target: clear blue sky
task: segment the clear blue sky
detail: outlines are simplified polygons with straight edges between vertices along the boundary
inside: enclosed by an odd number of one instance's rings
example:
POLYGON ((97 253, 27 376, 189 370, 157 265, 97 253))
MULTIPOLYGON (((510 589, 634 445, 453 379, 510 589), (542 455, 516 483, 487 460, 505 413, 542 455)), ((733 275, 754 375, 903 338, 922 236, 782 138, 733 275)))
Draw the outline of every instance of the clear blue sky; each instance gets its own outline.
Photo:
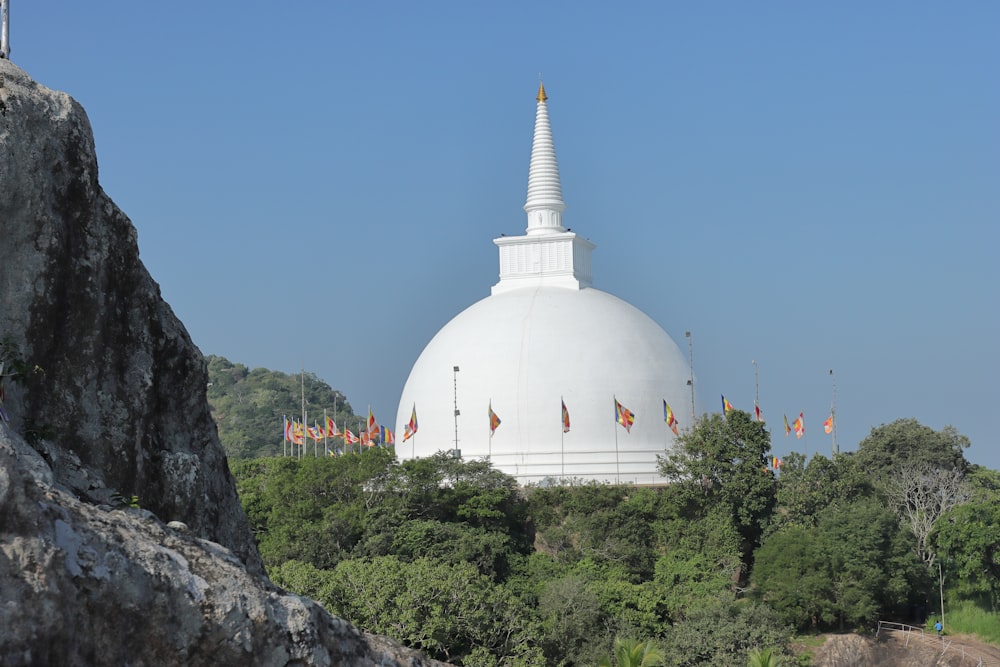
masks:
POLYGON ((648 312, 687 352, 684 331, 692 331, 700 412, 718 409, 723 392, 738 408, 752 410, 756 359, 761 407, 773 431, 775 453, 831 451, 821 425, 830 408, 835 370, 840 447, 851 451, 873 426, 910 416, 935 429, 951 424, 971 438, 970 460, 1000 470, 1000 351, 1000 2, 647 2, 239 2, 224 0, 200 3, 11 0, 11 59, 42 84, 68 92, 86 107, 95 133, 102 186, 138 227, 141 257, 201 349, 251 366, 296 372, 303 366, 345 393, 358 413, 371 405, 380 421, 391 422, 409 369, 434 332, 461 310, 487 295, 499 272, 494 236, 523 234, 525 188, 539 72, 545 80, 569 226, 595 241, 594 284, 648 312), (780 421, 805 412, 806 439, 785 438, 780 421))

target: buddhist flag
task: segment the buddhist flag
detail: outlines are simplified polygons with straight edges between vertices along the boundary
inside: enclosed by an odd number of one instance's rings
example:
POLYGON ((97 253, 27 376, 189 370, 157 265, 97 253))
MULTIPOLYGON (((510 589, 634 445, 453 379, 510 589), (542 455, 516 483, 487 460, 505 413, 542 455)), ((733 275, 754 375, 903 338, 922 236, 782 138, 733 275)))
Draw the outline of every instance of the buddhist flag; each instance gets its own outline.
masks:
POLYGON ((490 402, 488 412, 490 432, 490 436, 492 437, 495 431, 501 423, 500 419, 494 411, 493 411, 490 402))
POLYGON ((288 442, 293 442, 294 435, 293 432, 293 422, 283 415, 284 425, 283 429, 284 431, 284 440, 288 442))
POLYGON ((755 409, 755 417, 756 421, 763 423, 764 421, 763 416, 762 418, 762 413, 759 407, 755 401, 754 411, 755 409))
POLYGON ((793 425, 795 433, 797 438, 801 438, 804 434, 805 429, 804 426, 804 417, 801 411, 799 417, 794 420, 793 425))
POLYGON ((314 426, 307 429, 309 437, 315 441, 319 441, 323 439, 325 434, 324 430, 315 423, 314 426))
POLYGON ((724 414, 728 415, 729 412, 733 410, 733 405, 726 399, 724 395, 721 395, 722 403, 724 414))
POLYGON ((345 428, 342 435, 343 435, 346 444, 355 444, 359 442, 359 439, 348 428, 345 428))
POLYGON ((415 435, 418 429, 417 417, 414 404, 412 409, 410 421, 404 426, 404 435, 403 440, 404 442, 415 435))
POLYGON ((628 433, 634 424, 635 414, 619 403, 615 396, 614 400, 615 408, 615 419, 617 423, 625 428, 628 433))
POLYGON ((780 469, 782 465, 782 461, 777 457, 773 457, 772 460, 772 468, 775 470, 780 470, 780 469))
POLYGON ((787 415, 783 415, 784 421, 784 426, 786 438, 791 432, 791 427, 790 427, 787 419, 787 415))
POLYGON ((672 430, 675 435, 679 435, 678 428, 678 423, 672 409, 664 398, 663 402, 664 412, 664 419, 669 428, 672 430))
POLYGON ((829 434, 832 433, 833 427, 833 415, 831 414, 823 423, 825 433, 829 434))
POLYGON ((367 421, 367 432, 370 439, 376 438, 378 434, 378 428, 379 426, 376 421, 370 406, 367 421))
POLYGON ((381 429, 381 439, 383 446, 394 445, 394 434, 388 427, 382 426, 381 429))
POLYGON ((566 433, 570 431, 570 419, 567 408, 565 404, 564 400, 562 400, 561 410, 562 430, 563 433, 566 433))
POLYGON ((326 421, 326 435, 329 437, 339 437, 341 434, 335 422, 332 417, 327 416, 326 421))
POLYGON ((294 422, 293 425, 293 444, 304 445, 304 438, 305 430, 302 423, 294 422))

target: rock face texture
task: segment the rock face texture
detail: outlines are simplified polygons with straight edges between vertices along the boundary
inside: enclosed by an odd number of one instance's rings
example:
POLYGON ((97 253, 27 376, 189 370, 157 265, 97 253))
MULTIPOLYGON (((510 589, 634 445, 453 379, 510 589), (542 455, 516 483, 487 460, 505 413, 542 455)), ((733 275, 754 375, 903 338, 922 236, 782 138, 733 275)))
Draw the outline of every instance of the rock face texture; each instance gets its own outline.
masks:
POLYGON ((44 373, 28 373, 22 386, 7 382, 7 408, 17 429, 48 441, 38 446, 56 473, 54 479, 85 499, 107 501, 113 493, 138 496, 140 504, 164 520, 183 520, 195 534, 232 548, 253 572, 263 571, 206 403, 207 373, 204 360, 139 259, 135 227, 101 189, 91 129, 84 110, 68 95, 41 87, 9 61, 0 61, 0 304, 0 339, 6 338, 30 366, 39 366, 44 373))
POLYGON ((67 95, 41 87, 10 61, 0 59, 0 363, 9 423, 0 423, 0 665, 439 665, 380 638, 364 635, 314 602, 279 591, 267 580, 224 456, 206 400, 207 374, 204 359, 140 262, 134 226, 100 188, 92 134, 84 109, 67 95), (114 509, 134 495, 143 509, 114 509), (9 375, 19 369, 18 383, 9 375))
POLYGON ((310 600, 278 591, 263 578, 250 574, 235 554, 220 545, 194 536, 180 521, 165 525, 141 509, 114 510, 84 502, 55 487, 52 471, 40 455, 5 425, 0 424, 0 619, 0 665, 125 665, 140 666, 299 665, 403 666, 442 665, 376 636, 365 635, 310 600))

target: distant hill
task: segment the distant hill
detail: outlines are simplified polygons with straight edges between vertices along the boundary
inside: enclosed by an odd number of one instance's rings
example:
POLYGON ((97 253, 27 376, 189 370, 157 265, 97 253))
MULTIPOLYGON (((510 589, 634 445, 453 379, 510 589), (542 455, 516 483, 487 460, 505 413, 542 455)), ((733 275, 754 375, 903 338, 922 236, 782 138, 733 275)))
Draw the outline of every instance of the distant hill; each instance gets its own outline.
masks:
POLYGON ((282 419, 284 415, 301 421, 303 385, 308 424, 322 423, 325 411, 340 425, 345 423, 352 424, 358 420, 344 394, 333 389, 313 373, 289 374, 262 368, 250 369, 246 366, 215 355, 207 355, 209 385, 207 394, 212 416, 217 425, 219 437, 227 456, 231 458, 250 458, 281 455, 283 451, 282 419))

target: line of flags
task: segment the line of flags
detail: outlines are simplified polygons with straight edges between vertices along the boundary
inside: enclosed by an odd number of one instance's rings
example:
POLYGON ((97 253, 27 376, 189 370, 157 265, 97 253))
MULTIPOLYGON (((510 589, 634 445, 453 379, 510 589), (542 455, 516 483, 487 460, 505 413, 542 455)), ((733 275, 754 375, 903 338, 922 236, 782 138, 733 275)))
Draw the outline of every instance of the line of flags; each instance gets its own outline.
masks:
MULTIPOLYGON (((332 417, 326 415, 323 426, 316 422, 312 426, 308 426, 298 421, 283 416, 283 435, 284 441, 297 445, 304 446, 307 438, 319 443, 331 438, 342 439, 345 445, 359 444, 370 447, 377 446, 387 446, 395 444, 395 435, 389 427, 379 425, 370 408, 365 430, 356 435, 348 428, 340 429, 332 417)), ((411 420, 413 428, 409 435, 410 438, 416 431, 415 405, 413 415, 411 420)), ((330 454, 335 455, 333 450, 330 454)))
MULTIPOLYGON (((805 428, 804 413, 800 412, 797 418, 795 418, 790 426, 787 415, 783 415, 783 422, 785 434, 787 437, 794 431, 797 438, 801 439, 805 433, 805 428)), ((823 423, 824 433, 829 434, 833 433, 834 423, 834 416, 832 412, 823 423)), ((730 401, 723 395, 721 396, 724 415, 734 409, 730 401)), ((754 410, 755 420, 762 423, 765 421, 759 406, 755 401, 754 410)))
MULTIPOLYGON (((615 422, 625 428, 628 433, 635 422, 635 413, 623 405, 614 396, 614 416, 615 422)), ((678 421, 672 409, 664 398, 663 405, 665 422, 675 435, 679 434, 678 421)), ((492 401, 490 401, 487 412, 490 434, 491 438, 503 421, 492 408, 492 401)), ((570 416, 565 401, 561 399, 561 427, 563 433, 568 433, 571 428, 570 416)), ((411 421, 415 428, 415 413, 411 421)))
MULTIPOLYGON (((324 425, 307 426, 283 416, 284 441, 303 446, 307 437, 319 443, 328 438, 342 438, 346 445, 360 444, 371 447, 379 445, 386 446, 395 444, 395 435, 389 427, 378 425, 370 406, 365 429, 357 436, 347 427, 341 431, 332 417, 326 416, 324 425)), ((635 414, 614 397, 614 421, 629 433, 635 422, 635 414)), ((798 439, 805 434, 804 414, 800 413, 790 426, 787 415, 783 415, 785 435, 789 436, 793 430, 798 439)), ((664 398, 663 403, 663 416, 665 424, 675 435, 679 435, 679 423, 673 410, 664 398)), ((418 427, 415 403, 412 408, 410 420, 404 426, 403 443, 416 435, 418 427)), ((487 415, 491 438, 503 421, 493 409, 490 401, 487 415)), ((561 425, 563 434, 570 431, 570 416, 565 400, 561 398, 561 425)), ((723 413, 727 415, 736 408, 721 394, 723 413)), ((832 414, 822 423, 827 434, 832 434, 834 419, 832 414)), ((754 410, 755 421, 764 422, 761 410, 755 401, 754 410)), ((780 460, 775 457, 773 465, 776 470, 780 467, 780 460)))

